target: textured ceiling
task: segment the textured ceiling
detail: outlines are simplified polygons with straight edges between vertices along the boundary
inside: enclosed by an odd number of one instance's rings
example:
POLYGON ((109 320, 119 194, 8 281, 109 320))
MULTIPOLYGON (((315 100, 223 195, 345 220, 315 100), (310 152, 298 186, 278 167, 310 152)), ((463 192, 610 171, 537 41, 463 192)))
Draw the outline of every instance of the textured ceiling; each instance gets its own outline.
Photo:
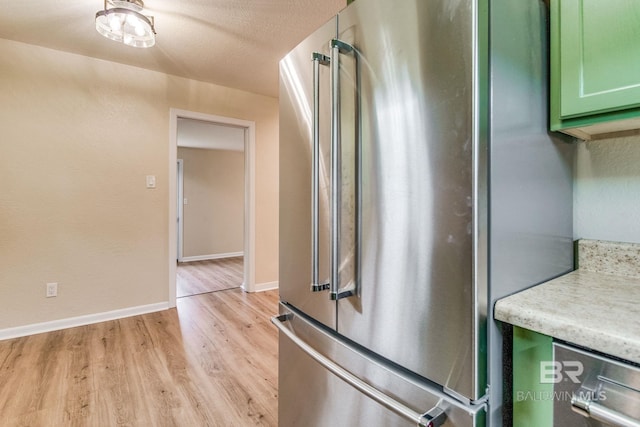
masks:
POLYGON ((140 67, 275 97, 278 93, 278 61, 307 35, 347 5, 345 0, 145 0, 145 13, 154 16, 157 35, 156 45, 148 49, 136 49, 109 40, 96 33, 94 21, 95 13, 103 7, 103 0, 0 0, 0 38, 13 40, 140 67))

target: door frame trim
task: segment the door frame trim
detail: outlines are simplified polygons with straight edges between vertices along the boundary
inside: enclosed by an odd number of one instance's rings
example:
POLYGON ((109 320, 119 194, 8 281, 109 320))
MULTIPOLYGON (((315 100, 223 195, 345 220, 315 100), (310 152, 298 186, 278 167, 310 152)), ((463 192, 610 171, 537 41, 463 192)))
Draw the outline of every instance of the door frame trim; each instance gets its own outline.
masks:
POLYGON ((184 164, 183 159, 177 159, 177 179, 176 183, 177 187, 177 198, 176 202, 177 216, 177 231, 176 229, 177 237, 177 262, 183 262, 183 238, 184 228, 183 221, 184 205, 183 201, 184 197, 183 170, 184 164))
POLYGON ((237 126, 245 129, 244 138, 245 192, 244 237, 244 281, 241 288, 247 292, 255 292, 255 173, 255 122, 251 121, 178 109, 170 107, 170 116, 169 173, 169 255, 169 307, 176 307, 177 239, 177 231, 176 227, 177 217, 177 191, 176 186, 177 174, 176 170, 177 154, 177 128, 178 118, 200 120, 225 125, 237 126))

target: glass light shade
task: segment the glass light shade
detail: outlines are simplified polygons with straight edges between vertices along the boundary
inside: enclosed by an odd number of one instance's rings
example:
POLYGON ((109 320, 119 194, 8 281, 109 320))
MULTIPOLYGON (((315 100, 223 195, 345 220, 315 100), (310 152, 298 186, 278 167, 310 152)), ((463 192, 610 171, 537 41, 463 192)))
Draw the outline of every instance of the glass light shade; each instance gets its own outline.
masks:
POLYGON ((125 45, 144 48, 151 47, 155 44, 155 34, 152 21, 147 17, 133 10, 117 7, 96 12, 96 30, 102 35, 112 40, 124 43, 125 45))

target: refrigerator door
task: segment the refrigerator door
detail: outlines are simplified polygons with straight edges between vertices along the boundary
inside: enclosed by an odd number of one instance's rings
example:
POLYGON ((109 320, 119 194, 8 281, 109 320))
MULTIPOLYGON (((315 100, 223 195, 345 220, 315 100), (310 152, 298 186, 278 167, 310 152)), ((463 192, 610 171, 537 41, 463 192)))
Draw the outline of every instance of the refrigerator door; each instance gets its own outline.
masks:
POLYGON ((476 39, 474 31, 477 14, 476 1, 368 0, 353 3, 339 14, 339 40, 355 48, 355 54, 340 54, 340 98, 347 99, 355 93, 356 126, 351 121, 355 112, 342 105, 342 147, 353 146, 361 158, 353 162, 360 167, 353 196, 342 204, 361 203, 360 216, 343 214, 343 229, 354 229, 355 247, 350 253, 346 248, 342 264, 351 265, 345 255, 356 253, 356 273, 341 272, 341 284, 346 284, 348 274, 354 274, 358 295, 338 300, 338 332, 374 352, 471 400, 479 399, 484 393, 485 385, 478 382, 479 325, 474 277, 475 209, 477 202, 474 160, 478 150, 474 125, 476 39))
POLYGON ((357 426, 380 427, 441 426, 472 427, 484 425, 485 406, 466 406, 445 395, 435 387, 416 381, 401 371, 378 361, 343 342, 334 334, 323 329, 286 306, 281 305, 281 315, 273 321, 280 328, 279 351, 279 427, 338 427, 357 426), (322 363, 329 363, 332 370, 325 368, 322 363), (372 398, 367 393, 380 394, 372 398), (339 376, 346 372, 346 380, 339 376), (308 351, 318 354, 311 356, 308 351), (318 363, 317 357, 324 361, 318 363), (365 388, 364 392, 357 387, 365 388))
POLYGON ((335 327, 335 301, 331 301, 327 291, 312 291, 313 271, 316 267, 318 285, 329 283, 329 249, 330 145, 330 73, 327 61, 321 59, 329 56, 329 42, 336 34, 337 18, 333 18, 299 45, 280 62, 280 122, 279 126, 280 138, 280 203, 279 234, 280 262, 279 266, 280 276, 279 288, 280 298, 327 325, 335 327), (318 131, 315 137, 317 141, 317 207, 312 201, 314 146, 314 128, 318 131), (314 253, 312 235, 314 220, 317 225, 317 253, 314 253), (314 104, 314 91, 318 96, 318 104, 314 104))

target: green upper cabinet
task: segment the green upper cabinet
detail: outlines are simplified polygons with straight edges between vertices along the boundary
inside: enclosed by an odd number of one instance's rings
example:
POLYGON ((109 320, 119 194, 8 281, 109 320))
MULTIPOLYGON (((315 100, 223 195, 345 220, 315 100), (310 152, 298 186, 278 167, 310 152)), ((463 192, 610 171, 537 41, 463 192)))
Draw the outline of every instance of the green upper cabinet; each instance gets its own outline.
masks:
POLYGON ((640 0, 551 0, 551 129, 565 132, 583 139, 589 139, 605 136, 615 132, 635 130, 640 129, 640 0))

